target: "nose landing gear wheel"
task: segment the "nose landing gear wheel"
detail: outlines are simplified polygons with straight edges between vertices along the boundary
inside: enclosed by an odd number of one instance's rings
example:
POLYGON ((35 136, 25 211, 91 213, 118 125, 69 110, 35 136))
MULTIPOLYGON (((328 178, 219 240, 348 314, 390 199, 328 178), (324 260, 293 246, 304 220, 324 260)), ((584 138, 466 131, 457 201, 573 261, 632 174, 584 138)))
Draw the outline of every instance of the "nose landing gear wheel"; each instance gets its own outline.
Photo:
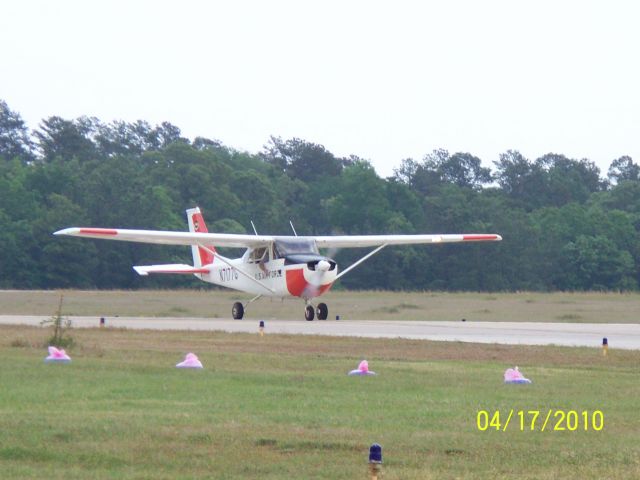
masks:
POLYGON ((324 303, 320 303, 317 307, 316 312, 318 320, 326 320, 328 317, 328 308, 326 304, 324 303))
POLYGON ((305 308, 305 318, 307 321, 311 321, 314 320, 314 309, 312 305, 307 305, 305 308))
POLYGON ((232 311, 232 315, 233 319, 238 320, 243 318, 244 310, 242 303, 238 302, 237 302, 233 304, 232 311))

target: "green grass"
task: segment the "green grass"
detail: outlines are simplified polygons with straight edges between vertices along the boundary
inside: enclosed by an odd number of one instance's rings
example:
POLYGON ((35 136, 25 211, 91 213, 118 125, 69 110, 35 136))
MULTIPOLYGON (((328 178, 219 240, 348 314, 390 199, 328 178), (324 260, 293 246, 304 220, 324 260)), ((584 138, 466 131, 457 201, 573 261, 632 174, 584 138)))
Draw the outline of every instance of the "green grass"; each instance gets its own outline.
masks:
POLYGON ((0 475, 2 479, 238 479, 365 479, 368 446, 375 441, 384 446, 384 479, 607 478, 637 478, 640 474, 638 372, 640 352, 613 351, 604 359, 598 349, 480 345, 455 343, 318 337, 187 332, 146 332, 105 329, 73 331, 77 341, 71 365, 44 365, 41 343, 48 334, 42 328, 0 327, 0 475), (475 423, 478 410, 538 409, 545 413, 550 409, 603 411, 606 423, 603 432, 586 431, 479 431, 475 423), (528 386, 503 386, 503 369, 515 364, 535 383, 528 386), (206 368, 200 372, 174 369, 187 351, 196 351, 206 368), (377 377, 356 378, 345 376, 364 357, 377 377))
MULTIPOLYGON (((640 316, 640 293, 552 293, 546 294, 529 292, 488 294, 482 293, 406 292, 363 292, 331 291, 321 299, 328 304, 331 318, 338 314, 342 319, 431 320, 510 321, 608 323, 638 323, 640 316)), ((153 291, 0 291, 0 314, 49 315, 57 309, 60 293, 64 293, 64 315, 89 316, 143 316, 231 318, 231 304, 237 301, 248 301, 251 296, 234 291, 205 289, 206 290, 153 291)), ((274 300, 264 298, 248 306, 246 313, 247 318, 273 319, 303 319, 303 303, 300 299, 274 300)))

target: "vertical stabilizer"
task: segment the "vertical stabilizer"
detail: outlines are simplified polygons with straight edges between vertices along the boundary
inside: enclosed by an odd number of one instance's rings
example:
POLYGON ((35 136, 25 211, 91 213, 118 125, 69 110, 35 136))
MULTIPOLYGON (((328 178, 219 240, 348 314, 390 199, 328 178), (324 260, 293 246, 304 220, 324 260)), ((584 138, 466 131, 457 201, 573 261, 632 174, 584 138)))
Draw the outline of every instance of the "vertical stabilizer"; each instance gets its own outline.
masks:
MULTIPOLYGON (((206 245, 206 249, 201 247, 196 245, 192 245, 192 251, 194 266, 199 267, 213 263, 214 259, 214 255, 210 252, 207 249, 216 252, 215 247, 211 245, 206 245)), ((198 206, 191 209, 186 210, 190 232, 208 233, 208 230, 200 210, 198 206)))

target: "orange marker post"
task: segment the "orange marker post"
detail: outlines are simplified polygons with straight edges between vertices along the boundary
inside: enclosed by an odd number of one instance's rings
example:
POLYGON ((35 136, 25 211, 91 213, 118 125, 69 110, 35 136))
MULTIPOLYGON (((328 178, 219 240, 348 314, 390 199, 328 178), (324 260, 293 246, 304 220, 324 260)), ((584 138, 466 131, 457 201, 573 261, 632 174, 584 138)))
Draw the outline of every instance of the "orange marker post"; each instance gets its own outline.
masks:
POLYGON ((603 356, 605 356, 605 358, 608 354, 608 341, 607 337, 604 337, 602 341, 602 348, 603 356))
POLYGON ((263 337, 264 335, 264 321, 261 320, 259 323, 259 328, 260 336, 263 337))

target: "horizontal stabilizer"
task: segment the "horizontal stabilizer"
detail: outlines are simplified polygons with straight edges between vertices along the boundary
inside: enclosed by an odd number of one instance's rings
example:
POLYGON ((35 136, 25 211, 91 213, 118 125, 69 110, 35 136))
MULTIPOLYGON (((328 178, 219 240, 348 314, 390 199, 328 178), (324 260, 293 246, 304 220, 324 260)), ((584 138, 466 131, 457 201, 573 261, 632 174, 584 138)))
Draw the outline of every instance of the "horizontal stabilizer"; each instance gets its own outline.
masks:
POLYGON ((133 266, 134 269, 139 275, 146 276, 151 273, 178 274, 188 274, 209 273, 210 269, 198 267, 197 268, 190 265, 182 264, 166 264, 164 265, 133 266))

